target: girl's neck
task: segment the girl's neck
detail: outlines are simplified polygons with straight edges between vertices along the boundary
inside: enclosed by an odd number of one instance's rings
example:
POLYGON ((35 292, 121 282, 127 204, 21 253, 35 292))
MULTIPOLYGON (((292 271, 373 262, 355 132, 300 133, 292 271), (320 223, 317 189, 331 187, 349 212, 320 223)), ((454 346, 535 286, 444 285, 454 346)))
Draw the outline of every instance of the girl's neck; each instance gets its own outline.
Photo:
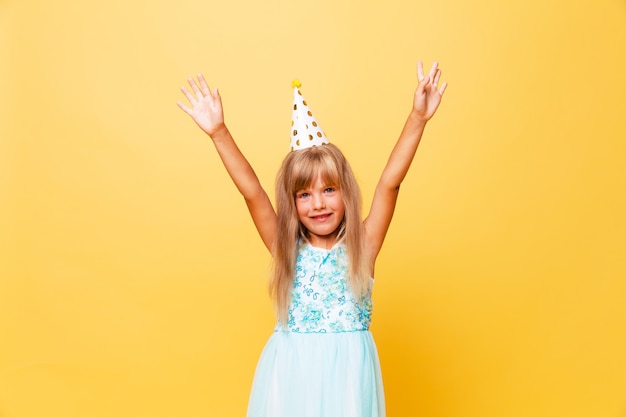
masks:
POLYGON ((321 238, 316 236, 312 238, 314 239, 308 238, 307 240, 310 245, 317 248, 329 250, 333 248, 338 242, 337 238, 336 236, 324 238, 321 238))

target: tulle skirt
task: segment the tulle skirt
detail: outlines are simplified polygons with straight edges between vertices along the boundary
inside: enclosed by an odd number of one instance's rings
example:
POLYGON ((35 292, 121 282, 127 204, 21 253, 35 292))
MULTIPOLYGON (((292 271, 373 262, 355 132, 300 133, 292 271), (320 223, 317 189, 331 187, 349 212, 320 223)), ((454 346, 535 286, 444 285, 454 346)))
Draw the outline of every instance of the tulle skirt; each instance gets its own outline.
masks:
POLYGON ((338 333, 309 333, 275 332, 268 341, 260 357, 255 374, 248 407, 247 417, 385 417, 385 404, 379 359, 372 335, 369 331, 355 331, 338 333))

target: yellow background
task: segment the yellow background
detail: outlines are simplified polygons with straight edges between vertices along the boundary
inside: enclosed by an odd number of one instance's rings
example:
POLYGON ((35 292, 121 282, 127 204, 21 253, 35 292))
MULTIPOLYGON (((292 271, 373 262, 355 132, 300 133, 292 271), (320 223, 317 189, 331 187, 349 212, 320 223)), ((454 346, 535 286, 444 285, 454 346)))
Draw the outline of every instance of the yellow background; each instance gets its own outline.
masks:
POLYGON ((432 121, 402 191, 397 214, 378 262, 373 332, 379 347, 390 416, 487 417, 626 417, 626 3, 622 0, 437 1, 235 0, 230 1, 64 0, 0 0, 0 417, 243 416, 256 361, 274 323, 266 288, 269 258, 207 137, 175 105, 186 77, 201 71, 222 92, 228 125, 270 193, 279 163, 288 149, 292 77, 303 81, 302 91, 330 139, 346 152, 360 181, 367 207, 378 175, 410 109, 417 59, 439 60, 450 85, 438 114, 432 121))

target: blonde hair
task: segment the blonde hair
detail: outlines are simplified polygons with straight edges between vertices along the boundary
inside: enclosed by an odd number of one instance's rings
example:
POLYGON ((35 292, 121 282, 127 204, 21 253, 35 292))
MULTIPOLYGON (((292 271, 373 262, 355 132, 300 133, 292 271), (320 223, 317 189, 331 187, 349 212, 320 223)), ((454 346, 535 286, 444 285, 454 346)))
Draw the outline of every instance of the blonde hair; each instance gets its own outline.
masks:
POLYGON ((298 219, 295 203, 295 193, 311 185, 319 175, 326 184, 336 187, 340 190, 345 210, 344 218, 340 225, 337 240, 344 240, 348 257, 349 285, 357 300, 370 289, 371 266, 369 257, 365 252, 363 223, 361 217, 361 194, 354 174, 342 152, 332 143, 290 152, 284 159, 276 179, 276 195, 278 234, 273 250, 274 263, 270 281, 270 293, 273 299, 279 322, 286 323, 291 292, 294 280, 298 243, 308 239, 308 232, 298 219))

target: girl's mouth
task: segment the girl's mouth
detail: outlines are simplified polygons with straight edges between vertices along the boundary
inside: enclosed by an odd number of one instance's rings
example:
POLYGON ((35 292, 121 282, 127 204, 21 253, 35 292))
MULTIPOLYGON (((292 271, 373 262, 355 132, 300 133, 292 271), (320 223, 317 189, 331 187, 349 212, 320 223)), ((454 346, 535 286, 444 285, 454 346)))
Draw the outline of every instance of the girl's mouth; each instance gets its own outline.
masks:
POLYGON ((331 214, 321 214, 323 215, 313 216, 312 215, 312 219, 316 221, 320 221, 320 222, 324 221, 328 218, 329 218, 331 214))

